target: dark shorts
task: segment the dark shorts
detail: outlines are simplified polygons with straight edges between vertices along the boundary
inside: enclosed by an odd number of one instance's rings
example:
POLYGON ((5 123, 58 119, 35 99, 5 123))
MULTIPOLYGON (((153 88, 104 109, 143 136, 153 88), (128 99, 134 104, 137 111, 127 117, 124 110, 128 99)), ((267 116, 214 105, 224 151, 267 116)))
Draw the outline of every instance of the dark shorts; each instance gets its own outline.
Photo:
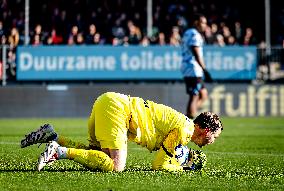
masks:
POLYGON ((201 77, 185 77, 184 79, 186 86, 186 93, 190 95, 199 95, 200 90, 203 88, 205 88, 203 81, 201 77))

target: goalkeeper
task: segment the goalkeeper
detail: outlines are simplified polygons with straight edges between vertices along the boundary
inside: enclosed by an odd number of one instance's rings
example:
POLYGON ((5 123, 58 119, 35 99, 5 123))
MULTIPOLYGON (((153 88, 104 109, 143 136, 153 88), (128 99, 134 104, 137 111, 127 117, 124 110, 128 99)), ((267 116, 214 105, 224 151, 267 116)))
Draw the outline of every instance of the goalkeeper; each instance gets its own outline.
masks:
POLYGON ((154 151, 158 151, 152 164, 153 170, 182 171, 184 167, 180 165, 175 158, 176 153, 175 148, 179 145, 187 145, 190 141, 201 147, 213 143, 220 134, 223 128, 220 120, 218 116, 210 112, 203 112, 194 120, 189 119, 188 117, 167 106, 137 97, 131 97, 123 94, 112 92, 107 92, 98 97, 93 106, 88 123, 89 146, 75 142, 65 137, 57 135, 54 131, 51 125, 47 124, 41 127, 37 131, 29 133, 21 142, 21 148, 38 143, 48 143, 45 150, 39 158, 38 169, 39 171, 47 164, 59 159, 70 159, 80 163, 91 169, 99 169, 103 171, 123 171, 125 167, 127 155, 127 140, 133 141, 142 146, 147 148, 150 152, 154 151))

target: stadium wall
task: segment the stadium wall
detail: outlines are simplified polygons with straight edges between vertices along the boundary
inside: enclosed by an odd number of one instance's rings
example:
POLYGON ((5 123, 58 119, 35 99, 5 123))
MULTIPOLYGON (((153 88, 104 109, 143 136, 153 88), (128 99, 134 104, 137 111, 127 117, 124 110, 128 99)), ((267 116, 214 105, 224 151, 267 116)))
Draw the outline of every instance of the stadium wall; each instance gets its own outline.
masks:
MULTIPOLYGON (((137 96, 170 106, 184 113, 186 108, 187 101, 187 97, 183 83, 117 83, 109 83, 105 84, 79 85, 48 85, 38 86, 32 85, 0 87, 0 118, 39 117, 88 117, 95 99, 101 94, 108 91, 113 91, 137 96)), ((260 86, 244 84, 208 84, 209 94, 209 100, 204 106, 203 110, 210 110, 223 116, 238 117, 249 117, 280 116, 284 116, 284 85, 260 85, 260 86)))

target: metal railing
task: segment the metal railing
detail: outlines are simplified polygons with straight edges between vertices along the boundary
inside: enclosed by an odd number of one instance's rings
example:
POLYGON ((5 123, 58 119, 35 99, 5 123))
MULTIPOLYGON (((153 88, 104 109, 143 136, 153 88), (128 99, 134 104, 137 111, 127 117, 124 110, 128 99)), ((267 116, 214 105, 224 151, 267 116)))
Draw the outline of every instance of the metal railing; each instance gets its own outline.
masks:
POLYGON ((258 67, 257 80, 270 81, 284 80, 284 48, 280 47, 273 47, 269 49, 261 48, 258 49, 258 67))
POLYGON ((2 53, 0 63, 0 69, 1 69, 0 73, 1 71, 0 75, 2 82, 2 86, 5 86, 7 83, 7 77, 6 73, 7 67, 7 51, 8 47, 7 45, 3 45, 2 47, 1 45, 1 51, 2 53))

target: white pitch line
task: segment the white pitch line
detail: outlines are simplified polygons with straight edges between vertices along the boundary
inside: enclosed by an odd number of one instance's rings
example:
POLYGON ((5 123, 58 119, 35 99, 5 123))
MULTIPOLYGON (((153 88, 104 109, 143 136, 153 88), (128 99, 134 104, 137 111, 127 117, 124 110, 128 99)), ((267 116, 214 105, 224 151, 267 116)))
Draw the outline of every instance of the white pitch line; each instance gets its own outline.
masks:
POLYGON ((237 152, 221 152, 207 151, 207 153, 220 154, 236 155, 243 155, 256 156, 260 156, 258 155, 265 156, 284 156, 284 154, 280 154, 268 153, 253 153, 237 152))

